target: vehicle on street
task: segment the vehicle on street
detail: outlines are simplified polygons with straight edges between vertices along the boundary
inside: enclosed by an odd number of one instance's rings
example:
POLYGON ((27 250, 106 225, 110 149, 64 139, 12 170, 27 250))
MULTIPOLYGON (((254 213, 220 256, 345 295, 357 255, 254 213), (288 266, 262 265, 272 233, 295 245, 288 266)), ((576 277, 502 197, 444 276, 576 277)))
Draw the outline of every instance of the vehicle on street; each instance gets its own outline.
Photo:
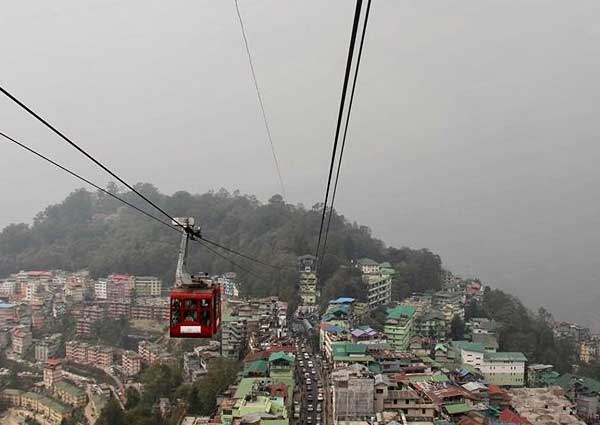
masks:
POLYGON ((317 399, 319 401, 323 401, 324 399, 324 398, 322 393, 319 393, 317 399))
POLYGON ((314 408, 312 404, 308 404, 307 409, 307 411, 311 412, 314 411, 314 408))

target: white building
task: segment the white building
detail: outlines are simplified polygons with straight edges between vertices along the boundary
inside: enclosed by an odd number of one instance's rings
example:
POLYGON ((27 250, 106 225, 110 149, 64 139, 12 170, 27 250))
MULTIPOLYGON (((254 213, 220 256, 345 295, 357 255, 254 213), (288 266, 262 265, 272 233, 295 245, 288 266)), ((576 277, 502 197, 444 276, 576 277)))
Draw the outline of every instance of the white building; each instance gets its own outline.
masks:
POLYGON ((452 345, 455 350, 460 353, 461 362, 474 367, 480 371, 488 383, 501 386, 507 386, 518 387, 525 386, 525 372, 527 359, 522 353, 516 352, 498 352, 488 351, 484 349, 483 344, 464 341, 453 341, 452 345))
POLYGON ((135 276, 134 285, 134 291, 135 295, 139 297, 148 296, 160 296, 161 294, 162 284, 161 280, 156 277, 150 276, 135 276))
POLYGON ((94 283, 94 289, 95 299, 100 300, 106 300, 107 298, 107 280, 105 279, 100 279, 94 283))

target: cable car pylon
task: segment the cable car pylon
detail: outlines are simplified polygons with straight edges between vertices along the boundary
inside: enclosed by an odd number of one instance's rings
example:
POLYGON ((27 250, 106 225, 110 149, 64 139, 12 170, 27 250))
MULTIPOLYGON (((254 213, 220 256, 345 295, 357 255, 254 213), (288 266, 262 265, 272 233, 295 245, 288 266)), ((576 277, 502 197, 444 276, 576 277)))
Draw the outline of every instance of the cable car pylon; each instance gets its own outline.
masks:
POLYGON ((175 277, 175 284, 170 295, 170 338, 211 338, 219 331, 221 323, 221 289, 219 284, 211 279, 207 274, 193 275, 188 272, 187 265, 189 240, 201 239, 200 229, 196 227, 194 217, 182 217, 173 219, 172 225, 182 230, 182 235, 175 277))

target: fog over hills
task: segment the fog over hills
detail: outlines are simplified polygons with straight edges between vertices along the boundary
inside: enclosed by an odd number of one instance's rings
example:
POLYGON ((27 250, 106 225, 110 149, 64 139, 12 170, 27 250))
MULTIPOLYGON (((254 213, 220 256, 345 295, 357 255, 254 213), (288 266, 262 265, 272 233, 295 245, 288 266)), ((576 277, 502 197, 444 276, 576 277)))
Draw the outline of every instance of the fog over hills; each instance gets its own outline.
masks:
MULTIPOLYGON (((595 259, 600 255, 600 200, 594 191, 600 181, 597 106, 600 95, 600 30, 597 24, 600 2, 589 0, 575 2, 445 0, 436 2, 402 2, 382 0, 373 4, 336 207, 348 218, 370 226, 375 236, 394 246, 426 247, 441 256, 446 267, 460 275, 479 276, 485 283, 517 293, 532 309, 544 304, 556 316, 599 328, 600 278, 595 259)), ((66 0, 40 4, 13 2, 0 13, 0 48, 4 54, 2 83, 129 181, 152 181, 165 194, 184 189, 197 194, 222 187, 254 194, 266 202, 279 188, 254 91, 233 2, 90 1, 66 0)), ((322 201, 353 8, 345 0, 313 1, 239 0, 290 202, 310 206, 322 201)), ((0 228, 12 222, 30 222, 38 211, 65 198, 79 183, 5 143, 0 143, 0 199, 0 228)), ((0 98, 1 130, 58 159, 102 185, 110 181, 75 152, 28 117, 5 98, 0 98)))

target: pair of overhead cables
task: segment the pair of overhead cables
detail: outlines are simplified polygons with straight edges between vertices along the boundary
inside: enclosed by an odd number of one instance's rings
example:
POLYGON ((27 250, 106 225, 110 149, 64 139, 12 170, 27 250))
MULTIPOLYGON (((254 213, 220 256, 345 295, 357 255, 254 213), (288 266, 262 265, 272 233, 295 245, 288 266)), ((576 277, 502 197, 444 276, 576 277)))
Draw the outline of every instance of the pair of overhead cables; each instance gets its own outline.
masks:
MULTIPOLYGON (((85 156, 140 197, 141 198, 168 218, 174 223, 178 224, 177 220, 169 214, 162 208, 145 196, 73 141, 63 133, 9 92, 4 87, 0 86, 0 91, 11 100, 18 105, 85 156)), ((55 161, 2 132, 0 132, 0 136, 53 165, 62 170, 95 188, 159 223, 178 232, 182 231, 173 225, 138 207, 119 196, 103 188, 55 161)), ((243 253, 232 249, 205 238, 198 233, 194 233, 195 240, 201 240, 218 248, 259 264, 276 269, 280 269, 279 268, 243 253)), ((249 273, 253 273, 252 272, 227 258, 228 261, 237 267, 249 273)), ((188 230, 182 226, 184 232, 188 230)), ((208 248, 205 243, 202 245, 208 248)), ((210 249, 213 253, 217 252, 210 249)))
POLYGON ((358 29, 362 12, 363 0, 357 0, 351 33, 343 84, 335 135, 333 145, 326 189, 315 256, 317 259, 317 270, 323 261, 325 256, 327 240, 334 208, 334 203, 339 181, 340 173, 351 113, 362 55, 371 5, 371 0, 368 0, 363 20, 362 33, 360 39, 360 44, 356 61, 350 98, 347 106, 346 103, 348 84, 352 66, 358 29), (346 110, 345 124, 342 139, 341 148, 338 156, 337 152, 339 139, 344 110, 346 110), (333 189, 331 191, 331 185, 336 157, 338 158, 333 189), (328 209, 329 213, 326 226, 325 221, 328 209), (328 207, 330 193, 331 193, 331 202, 328 207))

